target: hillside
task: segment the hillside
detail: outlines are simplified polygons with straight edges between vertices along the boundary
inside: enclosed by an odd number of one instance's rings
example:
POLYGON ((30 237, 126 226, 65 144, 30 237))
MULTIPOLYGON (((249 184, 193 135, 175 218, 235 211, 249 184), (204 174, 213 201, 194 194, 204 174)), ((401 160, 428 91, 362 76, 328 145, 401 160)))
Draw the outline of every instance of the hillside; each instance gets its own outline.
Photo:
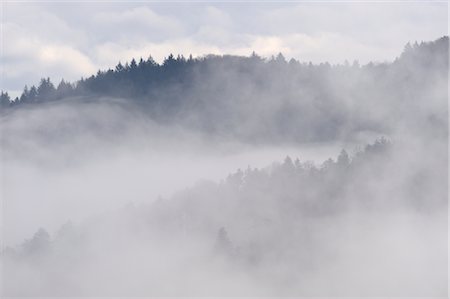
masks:
POLYGON ((327 141, 339 139, 348 139, 362 132, 372 132, 380 134, 391 134, 395 127, 413 126, 417 129, 441 130, 446 124, 447 113, 438 107, 447 95, 448 36, 435 41, 405 46, 404 52, 392 63, 367 64, 362 66, 357 63, 339 65, 302 63, 293 59, 287 62, 281 54, 269 60, 261 58, 255 54, 249 57, 227 56, 210 56, 195 58, 169 55, 161 65, 151 58, 118 65, 113 69, 99 72, 95 75, 71 84, 63 81, 55 88, 49 79, 43 79, 38 87, 26 87, 22 95, 9 104, 8 95, 3 93, 1 106, 17 109, 25 105, 31 105, 69 98, 84 99, 83 103, 95 101, 99 98, 112 98, 125 99, 128 104, 135 107, 156 122, 168 125, 175 124, 201 132, 251 142, 294 142, 327 141), (433 91, 433 99, 428 98, 433 91))

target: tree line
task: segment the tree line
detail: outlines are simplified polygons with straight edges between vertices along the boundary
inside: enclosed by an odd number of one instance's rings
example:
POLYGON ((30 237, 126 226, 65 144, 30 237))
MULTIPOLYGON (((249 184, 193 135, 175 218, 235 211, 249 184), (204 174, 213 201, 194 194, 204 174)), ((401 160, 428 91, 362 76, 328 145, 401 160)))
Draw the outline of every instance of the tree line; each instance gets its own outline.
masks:
POLYGON ((281 71, 290 75, 299 75, 309 77, 321 76, 325 79, 329 72, 334 72, 338 76, 343 73, 357 73, 363 71, 377 72, 395 64, 408 63, 412 60, 420 60, 421 64, 431 65, 438 63, 436 58, 442 56, 443 50, 448 49, 448 37, 444 37, 433 42, 408 43, 400 57, 393 64, 383 63, 376 64, 371 63, 361 66, 356 60, 351 64, 347 61, 343 64, 331 65, 327 62, 316 65, 299 61, 294 59, 287 61, 281 53, 268 59, 264 59, 253 52, 250 57, 208 55, 203 57, 193 58, 191 54, 188 58, 181 55, 175 56, 171 54, 165 58, 163 62, 159 64, 150 56, 146 60, 142 58, 138 60, 134 59, 124 64, 120 62, 113 68, 103 71, 99 70, 96 74, 72 83, 62 80, 57 86, 48 78, 42 78, 37 86, 25 86, 21 95, 12 100, 7 91, 0 91, 0 107, 4 108, 27 104, 58 100, 68 97, 77 96, 96 95, 131 98, 144 98, 151 101, 154 89, 160 89, 161 85, 175 85, 180 84, 186 89, 193 83, 198 72, 205 71, 211 66, 216 67, 218 72, 222 71, 223 67, 227 65, 234 69, 234 73, 246 73, 268 85, 273 77, 267 74, 272 73, 276 74, 281 71), (265 78, 256 75, 261 72, 266 74, 265 78))

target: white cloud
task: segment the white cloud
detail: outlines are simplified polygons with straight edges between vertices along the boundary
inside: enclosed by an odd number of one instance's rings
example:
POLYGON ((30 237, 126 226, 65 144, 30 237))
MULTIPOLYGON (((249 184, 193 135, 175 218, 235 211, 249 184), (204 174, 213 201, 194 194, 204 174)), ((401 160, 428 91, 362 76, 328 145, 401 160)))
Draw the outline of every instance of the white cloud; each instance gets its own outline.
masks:
MULTIPOLYGON (((383 62, 388 58, 392 60, 400 53, 401 49, 388 49, 365 44, 351 38, 331 33, 322 33, 314 36, 303 34, 265 35, 251 35, 243 34, 235 35, 232 42, 218 45, 214 40, 203 41, 203 34, 198 34, 188 38, 174 39, 158 43, 146 42, 134 45, 125 45, 117 43, 105 43, 95 48, 95 60, 104 68, 112 67, 120 61, 122 62, 141 57, 145 59, 150 55, 158 62, 162 62, 169 53, 176 54, 199 56, 207 54, 216 54, 249 55, 254 51, 261 56, 268 58, 282 52, 287 59, 295 58, 301 61, 318 63, 328 61, 332 63, 341 63, 347 60, 351 62, 356 59, 363 64, 373 60, 383 62)), ((212 29, 211 35, 222 36, 220 30, 216 35, 212 29)))
POLYGON ((208 6, 207 8, 206 6, 205 12, 204 23, 211 25, 223 27, 228 27, 228 28, 232 26, 233 21, 230 15, 224 11, 216 7, 212 6, 208 6))
MULTIPOLYGON (((96 67, 92 62, 88 56, 73 46, 65 44, 49 42, 35 35, 31 36, 20 27, 14 24, 6 23, 3 27, 3 33, 6 41, 2 48, 2 52, 4 63, 3 67, 5 79, 22 79, 23 74, 28 75, 34 71, 37 77, 53 76, 61 78, 61 74, 72 79, 78 78, 81 75, 86 75, 96 71, 96 67)), ((23 85, 28 82, 22 82, 23 85)))
MULTIPOLYGON (((338 33, 330 33, 324 32, 316 35, 294 34, 283 35, 279 37, 272 37, 270 39, 278 41, 272 41, 272 49, 268 48, 266 51, 274 53, 278 47, 289 58, 293 57, 302 61, 311 61, 317 63, 322 62, 341 63, 345 60, 353 61, 358 60, 363 63, 367 63, 371 61, 377 61, 382 62, 386 60, 392 61, 400 52, 401 48, 397 49, 393 48, 386 49, 375 45, 368 45, 362 42, 338 33)), ((269 44, 265 42, 266 38, 255 39, 255 48, 258 48, 258 44, 269 44)))
POLYGON ((178 36, 183 33, 183 27, 177 19, 162 15, 158 15, 149 8, 145 6, 137 7, 122 11, 98 12, 93 18, 98 31, 105 35, 110 37, 111 40, 119 39, 125 42, 132 40, 136 40, 138 41, 144 39, 162 40, 176 36, 178 36))
POLYGON ((40 48, 38 53, 39 61, 46 65, 51 65, 52 68, 61 69, 66 73, 81 74, 91 74, 95 72, 97 68, 91 61, 88 57, 79 51, 68 46, 62 45, 45 45, 40 48))
POLYGON ((98 68, 105 69, 113 66, 118 62, 151 55, 159 62, 170 53, 199 56, 207 54, 225 54, 248 55, 253 51, 265 57, 282 52, 286 57, 315 62, 329 61, 334 63, 357 59, 361 62, 392 60, 398 55, 407 41, 436 39, 447 33, 447 3, 234 3, 79 3, 8 3, 4 4, 3 59, 5 79, 0 87, 7 90, 16 90, 27 84, 34 84, 43 76, 73 80, 96 72, 98 68))

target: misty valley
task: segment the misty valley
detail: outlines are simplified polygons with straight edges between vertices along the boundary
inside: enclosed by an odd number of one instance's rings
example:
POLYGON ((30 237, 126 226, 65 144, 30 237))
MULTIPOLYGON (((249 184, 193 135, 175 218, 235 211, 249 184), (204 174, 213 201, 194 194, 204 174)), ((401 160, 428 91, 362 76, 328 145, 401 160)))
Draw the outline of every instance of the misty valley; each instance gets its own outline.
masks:
POLYGON ((188 296, 225 297, 350 296, 446 297, 448 287, 448 102, 448 36, 432 41, 408 44, 393 62, 329 64, 286 60, 282 54, 269 58, 258 56, 209 55, 198 57, 168 56, 161 64, 150 58, 132 60, 72 83, 62 81, 55 86, 48 77, 36 86, 26 87, 14 100, 5 90, 0 97, 2 201, 1 295, 7 297, 73 297, 188 296))

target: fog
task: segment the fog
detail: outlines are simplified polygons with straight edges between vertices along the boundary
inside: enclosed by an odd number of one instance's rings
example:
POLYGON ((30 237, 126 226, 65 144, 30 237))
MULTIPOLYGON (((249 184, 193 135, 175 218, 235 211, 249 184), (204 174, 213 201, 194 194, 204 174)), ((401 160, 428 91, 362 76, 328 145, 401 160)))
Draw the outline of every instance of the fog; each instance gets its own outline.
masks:
MULTIPOLYGON (((5 245, 10 246, 16 245, 32 234, 41 226, 53 231, 68 220, 80 220, 93 213, 117 209, 129 203, 151 202, 162 196, 167 197, 202 180, 219 181, 239 168, 256 167, 261 168, 288 155, 311 161, 321 162, 338 154, 344 143, 332 142, 277 146, 273 145, 260 147, 235 141, 225 140, 210 144, 204 136, 175 127, 165 128, 153 122, 137 111, 130 113, 124 100, 114 100, 118 106, 114 107, 110 102, 90 103, 86 108, 71 100, 48 107, 35 107, 28 111, 14 111, 13 115, 6 116, 2 123, 5 144, 3 148, 4 194, 3 204, 5 225, 3 239, 5 245), (126 118, 129 113, 141 120, 126 118), (89 126, 94 126, 97 130, 92 132, 89 126), (120 132, 120 138, 114 135, 120 132)), ((352 148, 358 145, 348 143, 352 148)))
POLYGON ((208 57, 151 67, 149 73, 162 72, 149 91, 143 91, 144 79, 132 72, 145 72, 145 62, 124 71, 120 68, 78 82, 75 88, 58 96, 59 87, 45 97, 27 94, 0 112, 2 162, 2 297, 129 297, 133 296, 164 297, 289 297, 309 296, 340 297, 447 297, 447 270, 448 114, 447 99, 448 37, 436 41, 407 48, 393 64, 340 66, 311 65, 254 57, 208 57))

